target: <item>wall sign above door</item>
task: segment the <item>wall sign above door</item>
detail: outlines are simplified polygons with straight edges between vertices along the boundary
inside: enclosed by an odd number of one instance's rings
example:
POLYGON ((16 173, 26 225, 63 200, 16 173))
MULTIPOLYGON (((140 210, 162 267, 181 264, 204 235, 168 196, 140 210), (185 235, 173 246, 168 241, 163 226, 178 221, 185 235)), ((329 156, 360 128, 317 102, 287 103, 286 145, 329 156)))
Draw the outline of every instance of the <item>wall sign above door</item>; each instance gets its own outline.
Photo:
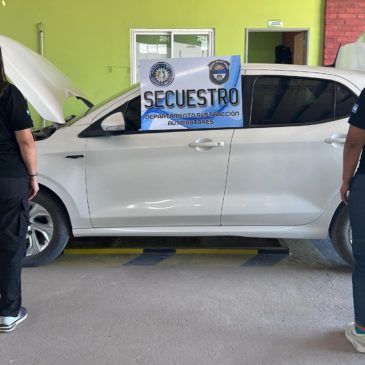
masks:
POLYGON ((280 20, 268 20, 268 27, 282 27, 284 26, 284 22, 280 20))

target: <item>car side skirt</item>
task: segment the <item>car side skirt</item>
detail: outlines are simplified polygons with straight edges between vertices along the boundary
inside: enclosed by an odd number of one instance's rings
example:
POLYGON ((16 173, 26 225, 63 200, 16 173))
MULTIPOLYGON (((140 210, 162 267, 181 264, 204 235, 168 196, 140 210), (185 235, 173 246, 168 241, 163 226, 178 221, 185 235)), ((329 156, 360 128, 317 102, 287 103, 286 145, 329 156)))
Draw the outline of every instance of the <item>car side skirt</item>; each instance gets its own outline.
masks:
POLYGON ((312 223, 313 224, 298 226, 216 226, 162 227, 135 227, 113 228, 74 229, 73 233, 75 237, 97 236, 228 236, 258 237, 267 238, 290 238, 313 239, 322 239, 328 236, 328 225, 312 223))

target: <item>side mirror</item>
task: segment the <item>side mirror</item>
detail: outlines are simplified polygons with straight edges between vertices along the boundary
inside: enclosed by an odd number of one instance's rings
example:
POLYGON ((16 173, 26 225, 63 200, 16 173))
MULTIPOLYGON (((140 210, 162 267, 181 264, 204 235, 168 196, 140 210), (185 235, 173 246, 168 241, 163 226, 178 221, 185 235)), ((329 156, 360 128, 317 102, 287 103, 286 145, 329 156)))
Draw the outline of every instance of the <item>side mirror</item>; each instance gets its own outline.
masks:
POLYGON ((124 131, 125 129, 125 121, 122 112, 118 112, 110 115, 103 120, 101 124, 101 127, 103 131, 109 132, 113 132, 124 131))

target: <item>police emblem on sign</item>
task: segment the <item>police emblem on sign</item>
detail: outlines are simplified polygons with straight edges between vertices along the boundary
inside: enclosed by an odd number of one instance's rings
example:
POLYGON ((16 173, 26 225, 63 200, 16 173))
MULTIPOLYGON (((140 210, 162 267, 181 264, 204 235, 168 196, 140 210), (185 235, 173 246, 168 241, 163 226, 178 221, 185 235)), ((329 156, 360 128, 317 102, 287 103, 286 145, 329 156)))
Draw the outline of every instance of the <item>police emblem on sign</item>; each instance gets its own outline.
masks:
POLYGON ((149 78, 154 85, 158 87, 165 87, 169 85, 173 82, 174 78, 174 73, 173 69, 171 65, 165 62, 158 62, 151 67, 150 72, 149 78))
POLYGON ((222 60, 216 60, 210 63, 209 64, 209 74, 210 80, 214 83, 219 85, 225 83, 229 78, 229 67, 230 63, 226 61, 222 60))

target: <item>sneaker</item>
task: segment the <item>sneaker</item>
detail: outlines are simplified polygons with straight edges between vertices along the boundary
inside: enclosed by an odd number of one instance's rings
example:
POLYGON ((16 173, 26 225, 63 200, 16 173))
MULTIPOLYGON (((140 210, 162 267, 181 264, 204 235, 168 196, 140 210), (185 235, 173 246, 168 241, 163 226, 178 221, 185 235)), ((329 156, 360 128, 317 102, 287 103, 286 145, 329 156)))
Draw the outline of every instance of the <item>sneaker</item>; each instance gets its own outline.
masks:
POLYGON ((346 327, 345 334, 346 338, 350 341, 357 350, 358 351, 362 353, 365 353, 365 334, 358 334, 355 330, 355 323, 353 322, 346 327))
POLYGON ((27 318, 27 312, 26 308, 22 307, 21 307, 19 311, 19 312, 18 316, 14 317, 10 316, 0 316, 0 332, 10 332, 15 329, 16 326, 27 318))

